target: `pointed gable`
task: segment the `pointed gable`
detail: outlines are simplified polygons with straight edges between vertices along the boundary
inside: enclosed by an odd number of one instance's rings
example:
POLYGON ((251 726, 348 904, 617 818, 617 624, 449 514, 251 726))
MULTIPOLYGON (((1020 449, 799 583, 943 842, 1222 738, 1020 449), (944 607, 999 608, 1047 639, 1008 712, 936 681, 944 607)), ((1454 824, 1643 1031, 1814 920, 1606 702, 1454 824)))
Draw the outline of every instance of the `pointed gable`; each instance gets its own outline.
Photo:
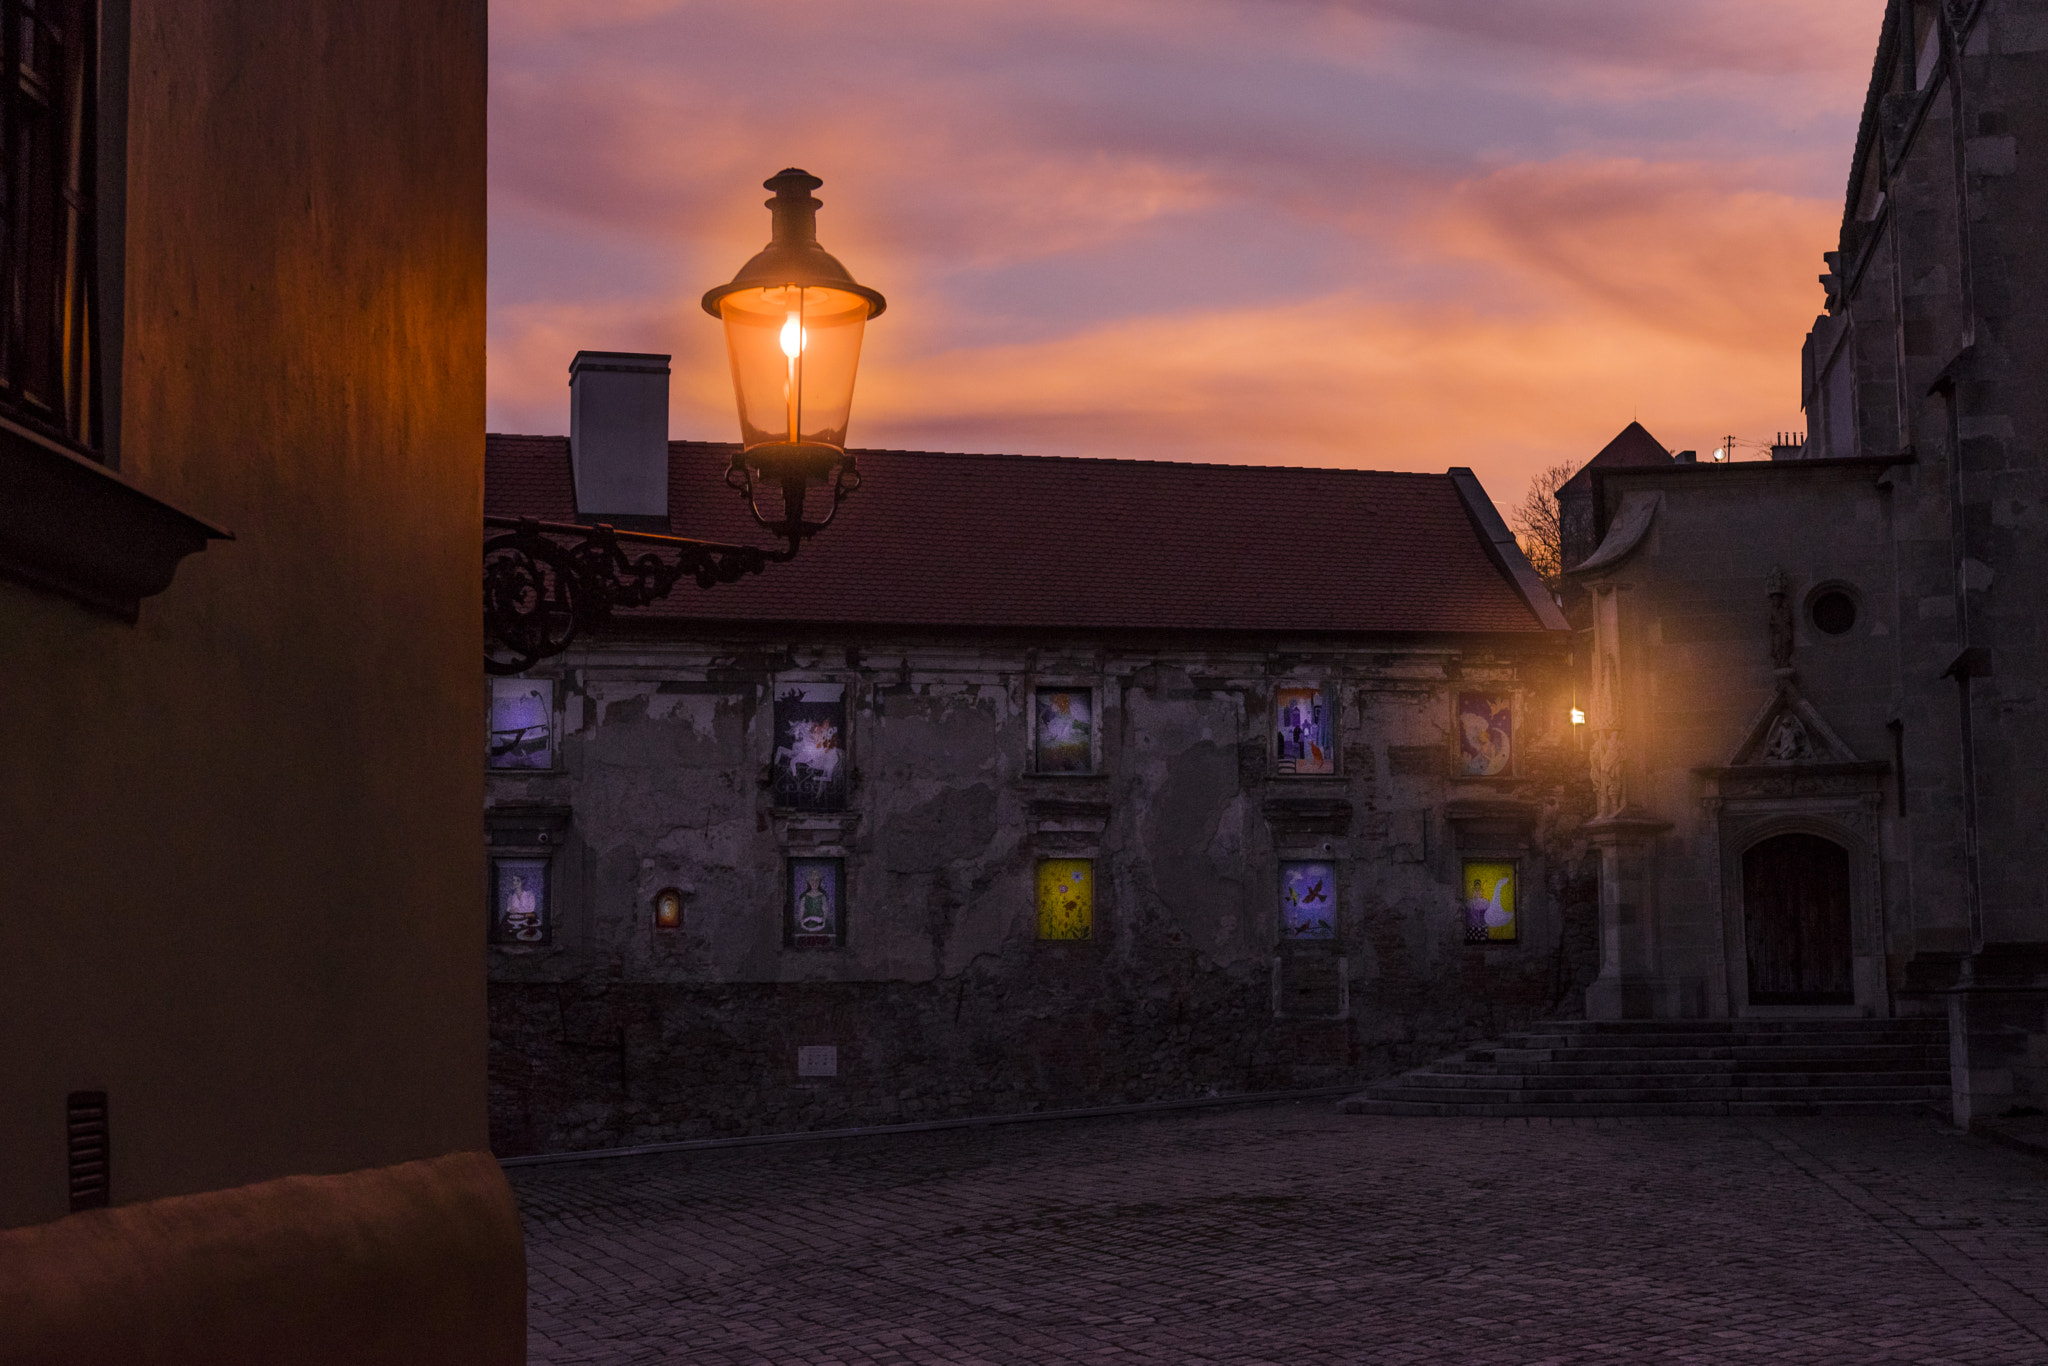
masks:
POLYGON ((1803 695, 1789 676, 1781 676, 1772 698, 1751 725, 1730 761, 1731 767, 1858 763, 1858 757, 1803 695))
POLYGON ((1632 421, 1557 490, 1557 496, 1562 497, 1587 491, 1591 481, 1590 471, 1596 468, 1650 467, 1668 465, 1673 462, 1672 453, 1638 422, 1632 421))

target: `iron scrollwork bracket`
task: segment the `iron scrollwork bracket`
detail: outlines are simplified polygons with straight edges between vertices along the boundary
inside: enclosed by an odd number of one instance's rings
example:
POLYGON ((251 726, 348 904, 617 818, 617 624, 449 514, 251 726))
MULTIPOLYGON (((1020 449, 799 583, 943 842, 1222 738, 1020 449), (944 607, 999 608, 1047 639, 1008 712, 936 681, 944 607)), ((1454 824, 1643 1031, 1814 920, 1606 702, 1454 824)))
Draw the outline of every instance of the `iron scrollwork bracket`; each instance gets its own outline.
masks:
POLYGON ((647 606, 664 598, 683 580, 692 578, 701 589, 731 583, 795 556, 797 544, 774 550, 617 529, 609 524, 586 525, 521 518, 485 517, 485 526, 503 532, 485 539, 483 587, 487 673, 516 674, 566 650, 576 637, 602 626, 617 609, 647 606))

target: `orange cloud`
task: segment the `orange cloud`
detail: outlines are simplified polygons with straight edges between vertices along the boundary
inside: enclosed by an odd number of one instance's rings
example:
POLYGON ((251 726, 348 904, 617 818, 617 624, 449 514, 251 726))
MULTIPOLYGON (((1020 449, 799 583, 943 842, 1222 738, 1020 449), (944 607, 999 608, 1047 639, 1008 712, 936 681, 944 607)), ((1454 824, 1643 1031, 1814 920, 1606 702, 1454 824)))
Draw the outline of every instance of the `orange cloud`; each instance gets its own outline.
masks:
POLYGON ((989 0, 637 0, 601 8, 558 0, 504 0, 493 8, 493 264, 489 419, 496 430, 564 430, 567 358, 579 347, 673 352, 675 434, 718 438, 734 428, 718 329, 695 302, 766 237, 758 179, 791 162, 825 176, 824 242, 892 302, 869 336, 852 437, 861 444, 1410 468, 1474 465, 1505 504, 1543 464, 1588 456, 1634 416, 1678 446, 1797 426, 1797 344, 1819 301, 1817 284, 1883 0, 1152 0, 1005 5, 989 0))

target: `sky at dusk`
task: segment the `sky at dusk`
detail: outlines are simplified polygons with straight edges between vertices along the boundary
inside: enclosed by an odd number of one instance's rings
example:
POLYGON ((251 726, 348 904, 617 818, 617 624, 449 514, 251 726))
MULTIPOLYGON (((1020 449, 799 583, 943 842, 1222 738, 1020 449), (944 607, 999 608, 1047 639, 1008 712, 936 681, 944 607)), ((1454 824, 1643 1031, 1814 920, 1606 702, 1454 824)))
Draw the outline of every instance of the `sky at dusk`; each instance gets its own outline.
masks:
POLYGON ((697 302, 767 241, 764 178, 791 164, 823 177, 820 241, 890 304, 868 331, 849 440, 859 446, 1429 470, 1469 464, 1503 507, 1548 463, 1586 458, 1634 417, 1674 449, 1799 429, 1798 344, 1821 304, 1821 252, 1831 247, 1884 0, 621 0, 493 0, 488 427, 509 433, 567 431, 567 363, 577 348, 672 352, 671 435, 730 441, 738 432, 720 329, 697 302))

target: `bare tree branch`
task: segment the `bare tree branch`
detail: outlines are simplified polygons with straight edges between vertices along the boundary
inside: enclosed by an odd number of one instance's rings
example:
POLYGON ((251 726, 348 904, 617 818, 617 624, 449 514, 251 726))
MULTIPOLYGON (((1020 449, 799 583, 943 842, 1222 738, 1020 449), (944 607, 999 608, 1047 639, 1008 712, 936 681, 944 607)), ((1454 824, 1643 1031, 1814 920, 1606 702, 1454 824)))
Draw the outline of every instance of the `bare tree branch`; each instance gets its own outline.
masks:
POLYGON ((1510 524, 1522 549, 1532 566, 1554 593, 1560 587, 1562 567, 1562 542, 1560 518, 1555 493, 1577 470, 1575 463, 1564 462, 1550 466, 1532 479, 1521 504, 1510 517, 1510 524))

